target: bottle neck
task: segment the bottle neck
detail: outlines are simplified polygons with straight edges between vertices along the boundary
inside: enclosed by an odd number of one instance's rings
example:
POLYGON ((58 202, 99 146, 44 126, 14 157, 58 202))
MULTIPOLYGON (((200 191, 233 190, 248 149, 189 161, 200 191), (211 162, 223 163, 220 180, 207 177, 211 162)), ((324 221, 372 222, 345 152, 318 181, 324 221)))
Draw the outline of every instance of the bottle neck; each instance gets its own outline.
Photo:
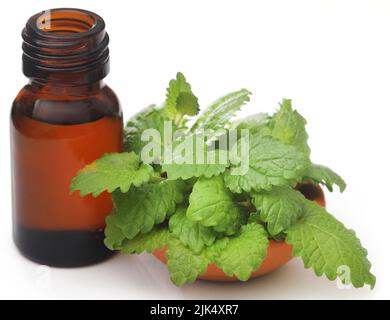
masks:
POLYGON ((55 84, 59 86, 82 86, 97 82, 103 79, 109 73, 109 51, 108 46, 109 38, 105 30, 105 24, 101 17, 91 12, 78 9, 53 9, 32 16, 28 21, 22 33, 23 41, 23 73, 34 82, 55 84))
POLYGON ((101 80, 85 84, 70 85, 66 83, 61 83, 54 81, 40 81, 35 79, 31 79, 29 84, 33 88, 35 92, 38 92, 44 95, 48 95, 52 96, 69 98, 70 97, 84 97, 96 95, 105 85, 105 81, 101 80))

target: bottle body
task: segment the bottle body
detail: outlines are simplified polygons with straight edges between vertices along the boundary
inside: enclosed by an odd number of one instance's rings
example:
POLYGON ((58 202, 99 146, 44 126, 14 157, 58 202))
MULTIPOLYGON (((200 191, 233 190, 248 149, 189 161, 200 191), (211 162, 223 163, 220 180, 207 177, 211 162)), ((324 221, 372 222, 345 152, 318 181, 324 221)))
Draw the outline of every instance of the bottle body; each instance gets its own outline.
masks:
POLYGON ((109 72, 109 38, 105 30, 104 20, 95 13, 80 9, 60 8, 45 11, 32 16, 27 22, 22 32, 23 44, 23 73, 30 81, 17 96, 13 104, 11 114, 11 137, 14 241, 23 255, 36 262, 47 265, 61 267, 76 267, 99 262, 110 256, 111 252, 103 244, 104 237, 105 217, 110 213, 112 206, 110 196, 106 193, 96 198, 89 196, 82 198, 78 193, 70 194, 71 181, 78 171, 106 153, 120 152, 122 148, 122 114, 117 97, 111 89, 104 84, 103 80, 109 72))
POLYGON ((105 218, 112 210, 112 201, 107 193, 95 198, 89 196, 81 198, 78 193, 70 194, 69 187, 72 179, 81 168, 106 153, 122 151, 122 113, 117 99, 112 90, 100 82, 92 86, 70 88, 58 86, 54 87, 38 84, 33 82, 24 88, 17 97, 11 110, 11 131, 14 240, 22 254, 39 263, 53 266, 70 267, 86 265, 100 261, 110 256, 111 252, 103 245, 105 218))

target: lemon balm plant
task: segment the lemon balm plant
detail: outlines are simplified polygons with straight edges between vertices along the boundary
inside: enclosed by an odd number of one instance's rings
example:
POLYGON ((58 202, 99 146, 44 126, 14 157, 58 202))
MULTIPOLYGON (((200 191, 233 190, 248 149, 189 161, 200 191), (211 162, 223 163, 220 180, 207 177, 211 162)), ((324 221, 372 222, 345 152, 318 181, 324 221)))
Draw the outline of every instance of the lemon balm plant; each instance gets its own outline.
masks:
POLYGON ((301 257, 306 267, 313 269, 316 275, 324 275, 331 280, 336 280, 340 267, 348 268, 350 276, 340 278, 345 283, 360 287, 366 285, 375 286, 375 278, 370 271, 371 265, 367 258, 367 253, 353 231, 348 229, 332 215, 315 203, 305 198, 296 188, 297 184, 308 181, 326 186, 331 192, 336 184, 342 193, 346 186, 342 178, 329 168, 311 163, 305 119, 292 107, 290 100, 283 100, 278 110, 273 115, 259 114, 244 119, 232 121, 236 112, 250 99, 250 91, 243 89, 220 98, 199 114, 198 100, 184 76, 179 72, 174 80, 170 81, 165 101, 162 106, 151 106, 132 117, 125 127, 125 152, 108 154, 82 169, 72 181, 71 191, 79 190, 81 197, 90 194, 97 196, 105 191, 110 192, 115 207, 106 220, 105 243, 108 248, 126 253, 152 252, 167 246, 167 266, 173 283, 180 285, 194 281, 205 272, 209 264, 214 263, 227 275, 245 281, 261 266, 266 256, 270 241, 283 241, 293 246, 293 255, 301 257), (166 130, 172 131, 174 138, 168 142, 166 130), (160 138, 151 143, 152 138, 156 133, 160 138), (196 161, 199 157, 213 161, 196 161), (237 170, 241 165, 245 170, 237 170), (230 135, 233 130, 235 139, 230 135))

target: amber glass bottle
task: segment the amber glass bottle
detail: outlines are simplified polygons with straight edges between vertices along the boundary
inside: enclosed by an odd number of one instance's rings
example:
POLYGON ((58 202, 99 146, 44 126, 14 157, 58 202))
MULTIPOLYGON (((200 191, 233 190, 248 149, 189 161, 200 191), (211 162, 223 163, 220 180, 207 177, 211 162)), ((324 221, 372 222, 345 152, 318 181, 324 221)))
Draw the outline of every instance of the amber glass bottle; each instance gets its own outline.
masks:
POLYGON ((105 24, 101 17, 93 13, 77 9, 54 9, 35 15, 29 19, 22 33, 23 40, 23 72, 31 80, 17 96, 13 104, 11 114, 11 135, 13 202, 14 241, 23 255, 36 262, 52 266, 65 267, 74 267, 96 263, 109 257, 112 253, 103 245, 105 218, 113 207, 108 193, 95 198, 89 196, 81 198, 78 193, 70 194, 69 189, 72 177, 83 167, 105 153, 121 151, 122 145, 122 114, 118 100, 114 92, 101 80, 108 74, 109 66, 108 35, 105 31, 105 24))

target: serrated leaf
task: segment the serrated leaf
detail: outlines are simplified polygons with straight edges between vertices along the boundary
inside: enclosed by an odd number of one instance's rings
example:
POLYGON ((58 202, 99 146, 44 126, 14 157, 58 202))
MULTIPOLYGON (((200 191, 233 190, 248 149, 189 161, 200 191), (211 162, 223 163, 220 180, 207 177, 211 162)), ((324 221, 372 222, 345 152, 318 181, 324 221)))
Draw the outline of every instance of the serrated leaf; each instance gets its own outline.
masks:
POLYGON ((176 108, 179 113, 185 115, 194 116, 198 114, 199 110, 198 98, 191 92, 181 92, 178 96, 176 102, 176 108))
POLYGON ((173 237, 168 240, 168 249, 166 254, 167 258, 167 265, 171 280, 175 285, 180 286, 186 283, 191 283, 195 281, 199 275, 204 274, 210 261, 205 255, 201 254, 196 255, 187 247, 179 240, 173 237))
POLYGON ((117 216, 115 208, 114 208, 109 216, 106 217, 105 237, 104 242, 107 248, 111 250, 117 250, 121 248, 123 242, 126 238, 125 236, 119 227, 117 227, 116 222, 116 218, 117 216))
POLYGON ((329 168, 325 166, 320 165, 312 164, 308 169, 305 175, 305 178, 317 183, 325 185, 330 192, 334 191, 333 190, 333 185, 337 185, 341 193, 346 189, 346 184, 344 180, 336 173, 329 168))
POLYGON ((111 195, 117 212, 116 224, 121 230, 127 239, 132 239, 140 233, 144 234, 152 230, 154 225, 162 223, 166 219, 167 215, 174 213, 176 210, 176 205, 181 203, 184 199, 183 193, 185 185, 181 180, 175 181, 164 181, 153 184, 148 184, 135 189, 130 189, 130 191, 124 194, 116 191, 111 195))
POLYGON ((293 255, 301 257, 306 268, 313 268, 316 275, 319 276, 325 274, 329 280, 335 280, 340 270, 349 270, 350 280, 347 273, 343 275, 348 277, 340 279, 346 284, 352 283, 357 288, 368 284, 373 288, 375 284, 375 276, 370 273, 371 265, 367 258, 367 252, 361 245, 353 230, 348 229, 325 210, 312 201, 305 200, 305 213, 303 219, 286 232, 287 234, 286 242, 293 245, 293 255))
MULTIPOLYGON (((249 155, 248 163, 249 167, 245 174, 233 174, 229 171, 224 174, 225 182, 227 186, 231 191, 236 193, 269 190, 274 186, 279 186, 294 185, 301 180, 310 163, 310 161, 306 155, 298 150, 294 147, 283 143, 270 137, 266 137, 256 134, 249 137, 249 155)), ((241 139, 237 142, 240 146, 241 139)), ((248 154, 240 155, 240 158, 248 154)))
POLYGON ((162 171, 165 171, 169 180, 175 180, 180 178, 184 180, 194 177, 205 177, 209 178, 218 175, 226 170, 229 165, 228 156, 228 151, 221 149, 209 149, 209 146, 205 142, 203 138, 195 135, 188 135, 180 142, 176 142, 173 148, 173 154, 171 162, 164 162, 162 166, 162 171))
POLYGON ((241 89, 241 90, 234 92, 228 94, 222 97, 213 103, 202 113, 194 124, 191 130, 202 129, 212 129, 214 130, 220 127, 224 127, 235 114, 244 104, 250 100, 250 92, 245 89, 241 89))
POLYGON ((171 235, 168 240, 167 261, 167 265, 170 276, 173 283, 178 286, 181 286, 186 283, 191 283, 195 281, 199 275, 201 275, 205 273, 209 264, 215 260, 227 246, 229 242, 229 238, 225 238, 217 239, 211 246, 205 247, 201 252, 197 254, 187 247, 173 235, 171 235))
POLYGON ((178 72, 175 79, 171 80, 167 89, 166 103, 164 109, 165 114, 172 119, 174 119, 179 115, 196 115, 199 111, 199 107, 196 96, 192 92, 190 84, 186 80, 182 73, 178 72))
POLYGON ((163 246, 166 245, 169 237, 169 231, 167 227, 155 227, 153 230, 145 234, 139 234, 134 238, 130 240, 129 239, 125 239, 122 244, 120 249, 122 253, 129 254, 133 253, 140 254, 144 252, 151 253, 157 249, 162 249, 163 246))
POLYGON ((258 193, 252 195, 252 201, 259 213, 261 220, 267 224, 267 229, 271 236, 275 236, 293 225, 303 214, 303 209, 304 197, 297 191, 289 187, 274 187, 269 191, 265 191, 258 193))
POLYGON ((216 231, 224 233, 228 235, 234 234, 240 227, 243 221, 243 217, 240 207, 235 202, 229 190, 225 187, 222 176, 219 176, 208 179, 204 178, 199 179, 195 184, 189 198, 189 205, 187 211, 187 217, 192 221, 197 222, 206 227, 213 227, 216 231))
POLYGON ((204 227, 200 223, 192 221, 186 217, 186 208, 179 208, 175 214, 170 218, 169 223, 169 227, 171 231, 182 243, 190 248, 196 254, 200 253, 205 246, 210 246, 215 242, 216 238, 216 232, 212 228, 204 227))
POLYGON ((269 123, 273 137, 289 145, 292 145, 305 154, 310 155, 310 149, 307 142, 308 138, 305 127, 306 121, 297 111, 292 109, 291 99, 284 99, 280 105, 280 109, 273 116, 269 123))
POLYGON ((73 178, 70 188, 72 192, 79 189, 81 197, 91 193, 95 197, 105 191, 107 191, 111 193, 117 189, 124 193, 128 191, 133 184, 136 188, 150 180, 154 174, 152 167, 147 164, 140 163, 139 157, 133 152, 117 153, 106 154, 92 163, 86 166, 78 172, 77 176, 73 178))
POLYGON ((261 133, 262 136, 271 136, 271 130, 268 125, 271 118, 268 114, 264 113, 258 113, 239 120, 234 123, 232 127, 234 129, 238 130, 248 129, 251 135, 261 133))
POLYGON ((250 277, 252 273, 260 267, 266 256, 269 243, 266 232, 262 226, 258 224, 252 223, 242 227, 241 235, 233 238, 230 238, 225 249, 221 253, 215 260, 217 266, 221 268, 227 276, 235 276, 242 281, 247 281, 250 277))
POLYGON ((229 165, 229 163, 224 161, 220 163, 219 162, 218 158, 227 159, 227 153, 225 150, 215 150, 207 152, 207 157, 217 159, 215 163, 195 164, 197 163, 191 164, 185 163, 179 164, 175 163, 169 164, 165 164, 161 167, 163 172, 167 172, 167 176, 169 180, 175 180, 180 178, 184 180, 194 177, 204 177, 209 178, 213 176, 216 176, 224 172, 229 165), (226 154, 226 155, 219 156, 222 154, 226 154))
POLYGON ((216 240, 213 244, 209 246, 204 248, 202 252, 203 256, 204 256, 208 259, 210 263, 214 262, 215 260, 227 246, 229 242, 230 237, 224 237, 216 240))
MULTIPOLYGON (((158 131, 162 139, 164 136, 164 121, 171 121, 173 128, 173 132, 177 129, 175 125, 169 118, 165 116, 162 109, 158 109, 155 105, 152 105, 133 116, 127 123, 124 129, 124 149, 127 151, 133 151, 137 154, 141 154, 141 152, 144 146, 150 142, 148 141, 142 141, 141 137, 144 131, 150 129, 154 129, 158 131)), ((160 155, 163 156, 163 144, 161 140, 159 146, 161 151, 160 155)))

